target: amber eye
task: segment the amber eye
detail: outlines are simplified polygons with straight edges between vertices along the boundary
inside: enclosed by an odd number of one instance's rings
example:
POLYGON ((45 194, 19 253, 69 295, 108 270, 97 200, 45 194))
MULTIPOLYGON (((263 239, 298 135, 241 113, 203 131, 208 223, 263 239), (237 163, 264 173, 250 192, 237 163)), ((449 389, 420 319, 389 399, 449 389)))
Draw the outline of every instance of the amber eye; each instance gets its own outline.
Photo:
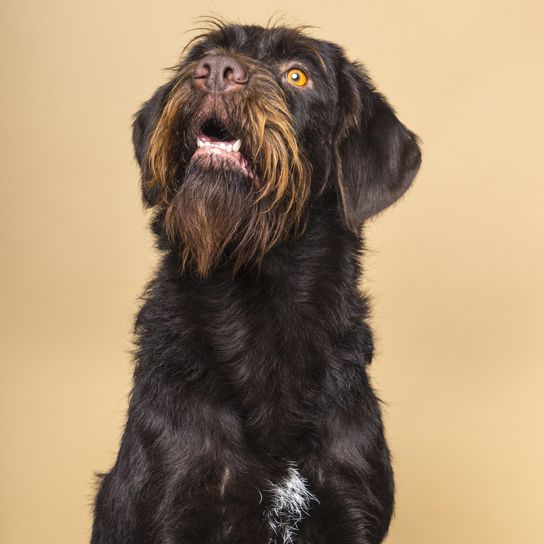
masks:
POLYGON ((288 71, 286 76, 289 83, 296 86, 302 87, 306 85, 308 81, 308 77, 305 72, 297 68, 293 68, 288 71))

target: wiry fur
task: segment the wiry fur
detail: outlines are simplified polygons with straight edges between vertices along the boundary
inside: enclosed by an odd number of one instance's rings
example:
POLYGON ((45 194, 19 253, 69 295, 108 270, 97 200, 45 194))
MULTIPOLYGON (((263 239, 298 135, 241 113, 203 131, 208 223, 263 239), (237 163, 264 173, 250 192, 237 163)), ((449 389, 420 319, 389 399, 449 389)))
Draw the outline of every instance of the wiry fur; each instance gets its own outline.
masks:
POLYGON ((363 244, 360 224, 398 199, 408 188, 419 167, 420 157, 416 136, 402 125, 385 99, 374 88, 362 67, 347 60, 338 45, 309 38, 301 29, 215 24, 191 44, 170 81, 156 91, 135 117, 133 139, 142 174, 143 202, 154 211, 152 224, 163 261, 146 290, 136 322, 136 364, 127 420, 116 463, 101 479, 95 505, 92 544, 346 544, 377 544, 385 537, 393 508, 393 476, 378 403, 366 373, 374 352, 366 299, 358 291, 363 244), (258 178, 250 179, 226 164, 191 160, 200 123, 211 112, 222 116, 232 132, 240 135, 258 178), (243 89, 213 96, 197 89, 190 76, 197 60, 218 50, 245 63, 251 76, 243 89), (296 90, 284 81, 282 69, 291 62, 304 67, 312 79, 313 86, 296 90))

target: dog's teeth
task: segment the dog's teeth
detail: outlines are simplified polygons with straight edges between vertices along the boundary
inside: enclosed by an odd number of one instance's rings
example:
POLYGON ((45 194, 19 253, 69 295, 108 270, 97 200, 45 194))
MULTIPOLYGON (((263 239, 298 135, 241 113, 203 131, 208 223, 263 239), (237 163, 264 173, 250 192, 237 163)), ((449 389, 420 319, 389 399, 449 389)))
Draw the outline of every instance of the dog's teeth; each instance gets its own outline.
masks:
POLYGON ((228 144, 226 147, 226 149, 228 152, 232 152, 233 150, 233 146, 232 144, 228 144))
POLYGON ((197 147, 200 148, 204 146, 204 142, 199 138, 197 140, 197 147))
POLYGON ((240 150, 241 144, 241 140, 239 139, 237 139, 231 147, 232 147, 232 151, 237 152, 240 150))
POLYGON ((205 141, 207 142, 203 142, 203 146, 205 147, 209 147, 211 146, 211 142, 205 141))

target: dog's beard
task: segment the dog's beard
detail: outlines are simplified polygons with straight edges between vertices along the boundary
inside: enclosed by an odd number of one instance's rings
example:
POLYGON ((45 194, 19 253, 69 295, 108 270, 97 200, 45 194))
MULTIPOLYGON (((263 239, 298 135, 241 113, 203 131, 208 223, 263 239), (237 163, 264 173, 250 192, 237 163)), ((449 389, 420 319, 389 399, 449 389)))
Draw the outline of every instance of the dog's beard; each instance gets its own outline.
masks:
POLYGON ((169 238, 179 245, 183 269, 193 266, 196 272, 203 276, 222 261, 230 262, 236 270, 243 265, 258 261, 261 254, 265 252, 272 241, 268 239, 268 234, 273 229, 269 223, 273 217, 265 213, 262 203, 256 202, 255 192, 248 180, 241 172, 227 168, 220 168, 207 159, 201 159, 190 163, 186 171, 185 177, 166 211, 166 225, 169 238))
POLYGON ((297 142, 292 118, 280 87, 268 71, 255 63, 252 67, 251 87, 226 99, 200 98, 192 85, 194 66, 188 65, 180 73, 180 78, 165 106, 152 136, 148 159, 152 175, 151 184, 158 184, 162 193, 167 234, 174 245, 179 248, 182 269, 192 266, 198 275, 204 276, 223 260, 229 262, 235 271, 247 265, 259 265, 266 253, 281 240, 300 231, 304 227, 306 202, 309 194, 310 170, 297 142), (231 128, 243 142, 241 151, 247 161, 247 168, 229 164, 227 159, 212 156, 202 157, 196 151, 196 143, 202 124, 210 114, 219 115, 231 128), (187 165, 180 180, 179 157, 188 151, 195 154, 184 159, 187 165))

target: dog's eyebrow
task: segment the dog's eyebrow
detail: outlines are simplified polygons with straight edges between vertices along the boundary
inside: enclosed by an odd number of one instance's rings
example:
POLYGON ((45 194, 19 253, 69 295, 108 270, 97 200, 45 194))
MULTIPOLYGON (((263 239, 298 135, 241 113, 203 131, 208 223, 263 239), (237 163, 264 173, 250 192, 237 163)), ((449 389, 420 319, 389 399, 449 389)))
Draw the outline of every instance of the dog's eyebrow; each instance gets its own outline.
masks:
POLYGON ((281 68, 287 69, 296 66, 309 70, 311 67, 307 61, 297 57, 287 57, 289 58, 281 59, 278 63, 281 68))
POLYGON ((306 40, 298 40, 294 43, 283 44, 281 41, 275 44, 277 49, 276 50, 282 51, 282 61, 296 60, 305 61, 309 64, 314 66, 324 73, 328 73, 328 66, 317 44, 314 44, 306 40))
POLYGON ((267 48, 269 51, 262 51, 266 56, 270 55, 284 62, 294 59, 304 60, 324 73, 329 72, 329 68, 323 55, 323 51, 319 41, 313 39, 299 32, 295 29, 282 28, 280 32, 272 36, 267 48))
POLYGON ((316 58, 317 59, 322 69, 326 74, 327 70, 327 66, 325 61, 319 50, 315 47, 309 44, 301 44, 301 49, 303 49, 305 53, 302 56, 310 58, 314 63, 316 58))

